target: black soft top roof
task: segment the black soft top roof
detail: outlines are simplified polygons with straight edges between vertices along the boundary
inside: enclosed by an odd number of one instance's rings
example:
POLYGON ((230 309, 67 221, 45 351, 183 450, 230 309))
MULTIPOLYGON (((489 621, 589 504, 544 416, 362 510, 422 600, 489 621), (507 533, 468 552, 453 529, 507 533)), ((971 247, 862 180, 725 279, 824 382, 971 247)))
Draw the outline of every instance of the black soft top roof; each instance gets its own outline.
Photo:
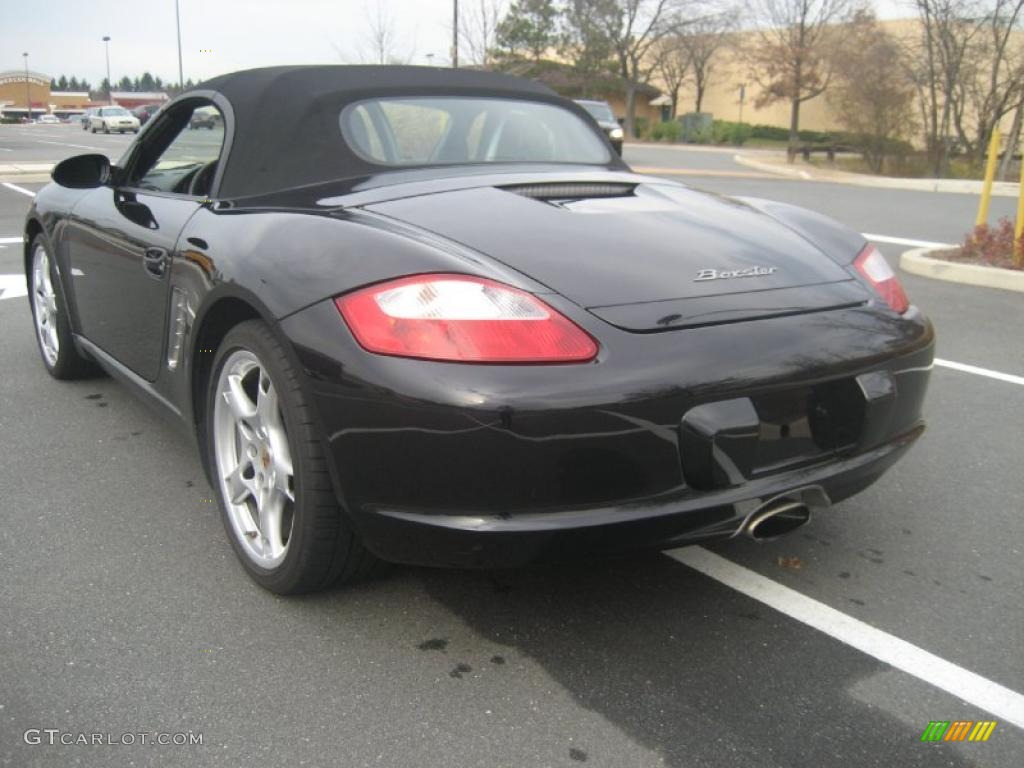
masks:
POLYGON ((197 89, 217 92, 229 101, 234 117, 234 133, 218 196, 228 198, 246 197, 304 185, 373 174, 381 169, 365 162, 350 149, 340 134, 339 113, 346 104, 376 96, 412 96, 432 94, 463 95, 490 95, 556 103, 582 110, 539 83, 506 75, 475 70, 406 66, 290 66, 253 69, 220 76, 202 83, 197 89))

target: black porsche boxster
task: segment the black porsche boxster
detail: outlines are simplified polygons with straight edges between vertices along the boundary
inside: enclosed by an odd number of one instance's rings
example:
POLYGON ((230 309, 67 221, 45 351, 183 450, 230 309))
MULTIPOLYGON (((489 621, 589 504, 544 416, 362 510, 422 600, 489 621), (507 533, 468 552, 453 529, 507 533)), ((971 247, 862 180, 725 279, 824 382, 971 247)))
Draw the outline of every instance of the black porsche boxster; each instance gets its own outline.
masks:
POLYGON ((179 419, 195 440, 240 562, 260 585, 285 594, 364 576, 379 561, 466 567, 503 567, 579 553, 605 554, 734 536, 776 537, 806 522, 813 507, 825 507, 867 487, 895 462, 923 431, 921 412, 933 356, 933 328, 907 298, 885 259, 857 233, 810 211, 763 200, 725 198, 630 171, 583 108, 532 82, 485 72, 409 67, 285 67, 245 71, 216 78, 174 100, 153 118, 115 166, 101 155, 81 155, 60 163, 28 212, 24 265, 42 362, 58 380, 89 374, 97 365, 179 419), (196 114, 219 116, 208 131, 188 130, 196 114))

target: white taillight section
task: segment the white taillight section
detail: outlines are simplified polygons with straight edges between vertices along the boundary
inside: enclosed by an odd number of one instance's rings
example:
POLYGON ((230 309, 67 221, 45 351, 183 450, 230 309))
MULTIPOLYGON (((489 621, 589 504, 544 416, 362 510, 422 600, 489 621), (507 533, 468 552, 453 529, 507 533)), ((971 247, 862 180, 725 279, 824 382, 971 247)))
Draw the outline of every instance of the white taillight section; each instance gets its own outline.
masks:
POLYGON ((909 307, 909 300, 897 277, 884 257, 874 246, 869 244, 862 251, 854 261, 854 265, 857 270, 872 286, 881 298, 895 311, 900 314, 906 312, 909 307))
POLYGON ((598 345, 586 332, 532 294, 487 279, 455 274, 434 274, 409 277, 371 286, 335 299, 336 305, 359 344, 369 351, 380 354, 455 362, 496 363, 553 363, 586 362, 597 356, 598 345))

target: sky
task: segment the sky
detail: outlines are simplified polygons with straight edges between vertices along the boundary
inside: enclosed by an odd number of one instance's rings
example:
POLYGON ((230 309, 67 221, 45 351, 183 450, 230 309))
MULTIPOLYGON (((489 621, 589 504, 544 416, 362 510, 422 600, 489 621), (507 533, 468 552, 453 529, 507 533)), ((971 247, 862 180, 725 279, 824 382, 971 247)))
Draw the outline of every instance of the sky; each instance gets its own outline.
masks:
MULTIPOLYGON (((394 51, 404 61, 416 64, 448 64, 451 39, 452 0, 345 0, 179 0, 184 77, 195 81, 238 69, 283 64, 356 63, 373 61, 370 31, 379 4, 384 17, 390 20, 396 36, 394 51)), ((173 83, 178 78, 175 0, 0 0, 0 25, 5 43, 0 51, 0 71, 24 68, 23 51, 29 52, 28 68, 52 76, 84 77, 96 88, 105 76, 104 35, 110 36, 110 72, 115 82, 125 75, 133 78, 147 71, 173 83)), ((908 16, 906 0, 875 0, 880 17, 908 16)), ((465 11, 480 0, 460 0, 465 11)))

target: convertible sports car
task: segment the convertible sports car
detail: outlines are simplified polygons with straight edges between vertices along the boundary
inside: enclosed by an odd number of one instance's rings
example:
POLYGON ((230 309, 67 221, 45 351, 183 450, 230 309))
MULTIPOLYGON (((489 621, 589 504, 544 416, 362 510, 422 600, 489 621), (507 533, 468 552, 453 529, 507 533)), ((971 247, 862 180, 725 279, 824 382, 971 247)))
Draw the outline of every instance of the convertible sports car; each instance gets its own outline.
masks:
POLYGON ((252 578, 276 593, 304 592, 365 575, 379 560, 460 567, 504 567, 576 553, 605 554, 734 536, 775 537, 806 523, 811 512, 870 486, 922 433, 921 410, 933 357, 933 328, 906 296, 884 258, 858 234, 812 212, 762 200, 724 198, 630 171, 583 108, 534 83, 491 73, 411 67, 285 67, 246 71, 215 78, 164 107, 114 166, 102 155, 82 155, 61 162, 29 211, 25 233, 25 265, 39 350, 46 369, 59 380, 88 374, 96 364, 175 416, 194 436, 233 547, 252 578), (215 109, 220 117, 210 131, 189 131, 194 114, 215 109))

